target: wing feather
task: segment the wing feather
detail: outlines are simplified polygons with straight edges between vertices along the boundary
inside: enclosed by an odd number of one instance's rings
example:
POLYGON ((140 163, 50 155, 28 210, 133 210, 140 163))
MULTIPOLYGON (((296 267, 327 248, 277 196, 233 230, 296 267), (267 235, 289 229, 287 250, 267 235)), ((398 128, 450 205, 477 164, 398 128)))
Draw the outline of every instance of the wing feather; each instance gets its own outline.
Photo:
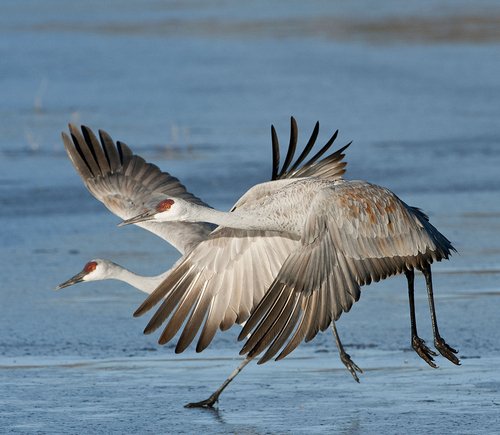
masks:
POLYGON ((209 345, 222 322, 229 303, 231 289, 220 285, 223 280, 223 275, 219 274, 215 274, 211 283, 216 291, 212 299, 208 315, 198 341, 196 349, 197 352, 201 352, 209 345))
MULTIPOLYGON (((299 285, 304 286, 310 277, 307 273, 309 263, 287 262, 288 258, 297 246, 300 237, 277 232, 237 230, 219 227, 214 231, 187 256, 182 263, 146 300, 134 315, 139 316, 148 311, 164 297, 179 305, 173 307, 163 303, 146 328, 147 334, 156 329, 172 315, 162 336, 162 342, 173 337, 187 317, 187 313, 192 311, 177 345, 176 351, 183 351, 194 339, 204 320, 204 325, 198 340, 197 351, 201 351, 210 343, 217 329, 228 329, 232 324, 244 322, 257 305, 265 312, 269 306, 259 304, 270 286, 273 293, 281 293, 283 299, 279 299, 279 304, 285 304, 286 312, 274 325, 275 329, 285 328, 285 333, 280 335, 279 342, 291 332, 302 312, 303 294, 291 292, 287 286, 271 286, 284 264, 290 273, 299 276, 299 285), (199 298, 179 296, 188 291, 200 293, 199 298), (295 300, 295 304, 291 309, 286 300, 295 300), (189 282, 197 279, 197 284, 189 288, 189 282)), ((309 141, 297 160, 293 163, 297 140, 296 122, 292 117, 290 143, 283 167, 279 170, 279 145, 276 133, 272 127, 273 151, 273 181, 255 186, 239 199, 232 210, 243 210, 260 204, 280 189, 303 176, 313 177, 320 175, 332 180, 340 178, 345 172, 344 151, 348 145, 324 159, 319 160, 331 146, 337 136, 337 132, 316 155, 303 164, 312 149, 318 135, 319 125, 316 125, 309 141)), ((314 321, 306 314, 307 327, 302 338, 309 330, 313 331, 324 326, 320 320, 314 321)), ((326 252, 327 247, 322 247, 321 251, 315 252, 312 260, 320 262, 331 257, 326 252)), ((244 330, 250 330, 257 324, 251 323, 244 330)), ((321 300, 326 297, 322 293, 321 300)))
POLYGON ((276 338, 263 356, 259 361, 260 365, 266 362, 274 356, 283 346, 295 327, 302 313, 302 310, 300 305, 301 301, 301 298, 295 297, 292 304, 290 302, 290 312, 286 321, 280 329, 278 334, 276 338))
POLYGON ((193 306, 199 297, 199 293, 196 287, 199 279, 199 275, 196 280, 191 283, 189 289, 184 294, 177 310, 175 311, 160 337, 159 341, 163 343, 169 342, 179 330, 191 311, 193 306))
MULTIPOLYGON (((121 167, 123 163, 121 160, 118 150, 110 136, 103 130, 99 130, 99 134, 103 147, 102 147, 109 162, 110 170, 111 174, 117 172, 121 167)), ((96 138, 95 141, 96 144, 95 149, 100 148, 96 138)), ((88 132, 91 130, 87 128, 88 132)), ((95 138, 93 134, 91 135, 95 138)))
POLYGON ((207 317, 198 341, 197 350, 201 351, 210 343, 218 328, 224 330, 230 328, 235 322, 243 323, 260 300, 278 272, 281 265, 299 237, 264 231, 248 231, 225 228, 218 228, 208 239, 200 243, 150 296, 144 302, 133 316, 140 316, 147 312, 163 298, 166 298, 145 329, 145 334, 153 332, 172 315, 166 327, 169 332, 164 332, 162 344, 166 338, 171 339, 182 325, 186 318, 187 314, 196 303, 207 308, 208 314, 197 307, 193 309, 193 316, 196 311, 196 319, 187 322, 184 328, 181 348, 185 348, 195 336, 197 331, 192 329, 201 327, 199 319, 207 317), (190 291, 200 292, 203 288, 203 298, 209 300, 209 304, 194 298, 183 298, 183 294, 190 291), (267 256, 267 249, 275 244, 277 257, 271 265, 267 256), (197 285, 190 288, 189 283, 198 279, 197 285), (191 308, 183 305, 181 301, 191 304, 191 308), (183 311, 182 315, 175 314, 178 309, 183 311))
POLYGON ((303 228, 301 238, 282 266, 270 289, 250 317, 240 335, 241 340, 255 328, 241 351, 253 357, 269 347, 259 363, 265 362, 274 356, 285 343, 296 327, 295 332, 278 358, 282 358, 293 350, 303 339, 309 341, 321 330, 326 329, 331 322, 338 319, 343 311, 347 313, 360 296, 360 286, 400 273, 411 267, 419 267, 448 257, 453 248, 450 242, 433 227, 421 212, 405 204, 391 192, 386 189, 364 182, 339 182, 318 191, 311 203, 303 228), (296 312, 299 297, 303 299, 301 306, 305 308, 301 317, 296 312), (294 299, 291 294, 298 295, 294 299))
MULTIPOLYGON (((116 145, 108 134, 100 129, 99 133, 101 144, 92 131, 88 127, 82 126, 82 134, 74 125, 69 124, 71 139, 64 133, 62 134, 63 142, 71 162, 91 193, 115 214, 123 219, 127 219, 135 216, 154 206, 167 197, 179 197, 197 204, 206 205, 198 198, 188 192, 178 179, 161 170, 155 165, 148 163, 141 157, 133 154, 125 144, 118 142, 116 145)), ((201 223, 172 223, 160 224, 152 222, 144 222, 139 225, 163 238, 184 253, 189 252, 196 244, 205 239, 213 229, 213 225, 201 223)))
MULTIPOLYGON (((71 136, 75 145, 76 152, 80 154, 81 159, 85 162, 89 170, 94 177, 100 176, 101 171, 96 162, 94 156, 89 147, 92 144, 87 144, 85 140, 82 135, 74 125, 69 124, 69 128, 71 136)), ((78 168, 74 167, 76 168, 78 172, 78 168)))
POLYGON ((95 159, 100 171, 100 175, 103 175, 107 172, 111 172, 110 164, 103 150, 100 146, 98 141, 93 132, 87 127, 82 125, 81 129, 86 142, 91 144, 91 147, 89 147, 95 159))
POLYGON ((88 165, 83 159, 78 151, 76 147, 73 146, 73 143, 69 137, 65 132, 62 132, 62 137, 64 145, 71 162, 75 168, 80 177, 85 179, 93 177, 93 175, 88 165))
MULTIPOLYGON (((303 295, 300 299, 302 311, 302 315, 298 326, 295 331, 294 335, 292 337, 288 342, 280 354, 276 359, 277 361, 284 358, 296 348, 301 342, 305 336, 307 332, 308 326, 310 323, 310 319, 314 313, 310 307, 312 303, 312 298, 304 298, 303 295)), ((267 356, 268 359, 272 358, 272 354, 267 356)), ((254 356, 258 354, 256 352, 254 356)))
POLYGON ((130 148, 125 144, 123 142, 117 141, 117 147, 119 152, 120 158, 123 164, 124 165, 128 165, 130 161, 133 157, 134 155, 130 148))
POLYGON ((207 290, 208 284, 205 282, 199 293, 199 297, 190 317, 185 326, 176 347, 175 353, 181 353, 191 344, 199 330, 209 308, 212 299, 207 290))

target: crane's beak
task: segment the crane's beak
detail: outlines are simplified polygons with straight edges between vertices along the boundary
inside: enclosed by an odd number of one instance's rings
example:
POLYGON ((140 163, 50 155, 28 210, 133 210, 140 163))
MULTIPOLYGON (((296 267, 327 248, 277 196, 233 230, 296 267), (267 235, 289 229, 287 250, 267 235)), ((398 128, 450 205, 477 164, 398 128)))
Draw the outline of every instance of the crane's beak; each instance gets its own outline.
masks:
POLYGON ((117 225, 118 227, 142 222, 152 220, 157 212, 155 211, 149 211, 135 217, 125 220, 117 225))
POLYGON ((88 273, 84 270, 82 270, 82 271, 67 281, 60 285, 55 288, 54 289, 54 290, 58 290, 83 281, 84 276, 88 273))

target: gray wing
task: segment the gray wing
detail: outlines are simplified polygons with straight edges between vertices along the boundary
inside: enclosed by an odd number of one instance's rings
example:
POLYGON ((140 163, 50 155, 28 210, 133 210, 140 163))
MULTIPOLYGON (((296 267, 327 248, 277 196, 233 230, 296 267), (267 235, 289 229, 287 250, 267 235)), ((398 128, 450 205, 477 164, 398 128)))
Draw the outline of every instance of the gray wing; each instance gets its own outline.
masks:
MULTIPOLYGON (((298 236, 266 231, 249 231, 218 227, 206 240, 200 243, 184 261, 146 300, 133 316, 142 316, 163 299, 166 298, 145 329, 146 334, 152 333, 170 318, 159 340, 160 345, 169 342, 186 322, 176 348, 177 353, 182 352, 192 341, 205 320, 196 349, 199 353, 209 345, 218 328, 225 330, 235 324, 244 322, 260 301, 299 240, 298 236)), ((292 117, 292 132, 288 154, 282 170, 278 174, 279 159, 276 155, 277 139, 273 139, 274 158, 273 181, 254 186, 236 203, 232 210, 242 210, 257 205, 286 184, 305 174, 315 176, 315 170, 330 177, 339 177, 345 172, 342 152, 346 147, 320 161, 316 162, 335 140, 336 134, 309 162, 299 166, 311 150, 317 135, 318 124, 307 146, 294 164, 289 168, 294 154, 297 136, 292 117)))
MULTIPOLYGON (((178 179, 165 172, 161 171, 156 165, 149 163, 139 156, 133 154, 131 150, 124 144, 120 142, 114 143, 107 133, 99 130, 101 144, 89 128, 82 126, 82 134, 74 125, 69 124, 71 139, 63 131, 62 136, 65 147, 71 162, 89 190, 99 201, 103 202, 110 211, 123 219, 127 219, 138 215, 152 208, 164 199, 170 197, 178 197, 197 204, 206 205, 198 198, 188 192, 178 179)), ((137 225, 161 237, 178 249, 182 253, 187 253, 213 230, 214 226, 202 223, 165 223, 145 222, 137 225)))
POLYGON ((242 324, 262 298, 297 242, 299 237, 288 237, 276 232, 236 230, 218 227, 206 241, 200 243, 157 289, 152 293, 135 313, 136 317, 146 313, 164 297, 166 298, 145 329, 146 334, 154 332, 170 317, 159 340, 159 344, 165 344, 173 338, 188 318, 176 348, 176 353, 180 353, 188 347, 205 320, 196 349, 199 353, 209 345, 218 329, 226 330, 236 323, 242 324))
POLYGON ((286 260, 269 290, 246 324, 240 335, 241 340, 256 327, 241 352, 253 357, 269 347, 259 363, 268 361, 288 342, 277 359, 285 358, 304 338, 309 342, 319 331, 323 331, 344 312, 348 312, 360 295, 360 286, 400 273, 409 268, 421 269, 424 265, 447 258, 454 249, 449 241, 430 224, 426 216, 417 209, 408 206, 389 190, 362 181, 346 182, 321 190, 314 198, 300 241, 286 260))

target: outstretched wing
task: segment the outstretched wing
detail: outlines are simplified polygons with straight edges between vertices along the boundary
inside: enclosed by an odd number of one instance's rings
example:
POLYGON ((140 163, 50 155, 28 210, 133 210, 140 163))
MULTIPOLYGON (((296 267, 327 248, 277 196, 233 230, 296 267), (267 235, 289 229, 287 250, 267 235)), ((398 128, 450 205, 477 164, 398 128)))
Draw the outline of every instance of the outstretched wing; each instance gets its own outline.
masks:
MULTIPOLYGON (((71 162, 89 190, 99 201, 103 202, 110 211, 123 219, 127 219, 138 215, 155 206, 164 199, 170 197, 178 197, 197 204, 206 205, 198 198, 188 192, 178 179, 165 172, 161 171, 156 165, 149 163, 139 156, 133 154, 131 150, 124 144, 120 142, 115 143, 106 132, 99 130, 101 144, 89 128, 82 126, 82 134, 74 125, 69 124, 71 139, 63 131, 62 136, 65 147, 71 162)), ((178 249, 182 253, 188 252, 211 232, 215 226, 202 223, 165 223, 145 222, 137 225, 161 237, 178 249)))
POLYGON ((410 267, 419 269, 425 265, 448 257, 453 248, 449 241, 433 227, 419 210, 408 206, 389 190, 362 181, 341 182, 319 191, 312 202, 300 241, 286 260, 269 290, 247 322, 240 335, 241 340, 256 327, 241 352, 253 357, 269 347, 259 363, 268 361, 289 341, 277 359, 285 358, 304 338, 309 342, 319 331, 323 331, 344 312, 348 312, 360 295, 360 286, 399 273, 410 267))
POLYGON ((139 316, 147 312, 164 297, 166 298, 145 329, 146 334, 154 332, 171 316, 159 340, 159 344, 164 344, 171 340, 189 316, 176 348, 176 353, 180 353, 188 347, 205 321, 196 349, 199 353, 210 344, 218 328, 225 331, 235 323, 243 323, 264 295, 297 241, 299 237, 287 237, 275 232, 237 230, 219 227, 211 234, 207 240, 199 244, 193 251, 152 294, 141 306, 133 316, 139 316))
MULTIPOLYGON (((145 329, 145 333, 152 333, 169 319, 159 341, 160 345, 169 342, 186 322, 176 348, 177 353, 181 352, 190 344, 205 320, 196 349, 199 353, 209 345, 218 328, 225 331, 235 323, 244 322, 262 298, 299 240, 299 236, 267 231, 249 231, 218 227, 205 241, 201 242, 183 262, 146 300, 133 315, 141 316, 155 306, 161 299, 165 300, 145 329)), ((317 135, 318 124, 305 150, 291 168, 297 137, 295 122, 292 117, 292 131, 289 149, 283 169, 278 174, 279 162, 276 151, 279 147, 273 128, 273 146, 274 150, 273 181, 254 186, 235 205, 232 210, 242 210, 259 204, 283 186, 294 181, 305 173, 313 177, 316 169, 322 174, 338 178, 345 172, 342 153, 345 147, 323 160, 315 163, 322 156, 321 151, 304 165, 299 166, 311 150, 317 135)), ((323 149, 323 154, 335 139, 336 133, 323 149)))

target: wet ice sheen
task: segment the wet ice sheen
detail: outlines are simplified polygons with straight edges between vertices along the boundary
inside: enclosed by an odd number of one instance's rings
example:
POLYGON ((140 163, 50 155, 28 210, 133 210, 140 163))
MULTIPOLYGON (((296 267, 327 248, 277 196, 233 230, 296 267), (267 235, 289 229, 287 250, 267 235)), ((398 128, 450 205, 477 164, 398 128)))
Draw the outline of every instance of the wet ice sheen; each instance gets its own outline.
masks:
MULTIPOLYGON (((64 1, 32 2, 4 2, 0 16, 2 44, 0 175, 0 262, 1 266, 0 433, 276 433, 497 433, 499 417, 499 339, 500 210, 498 104, 500 60, 495 26, 484 26, 484 19, 499 16, 496 2, 460 2, 460 14, 455 13, 456 2, 442 1, 411 6, 382 1, 375 10, 366 2, 286 2, 217 3, 199 2, 191 9, 174 2, 98 2, 82 5, 64 1), (437 357, 438 370, 430 369, 411 349, 405 277, 397 277, 363 288, 361 299, 338 323, 339 333, 353 361, 363 369, 359 386, 340 363, 331 333, 321 334, 280 363, 249 364, 222 396, 218 411, 183 409, 185 403, 207 398, 239 363, 238 328, 217 335, 206 352, 174 355, 174 344, 158 347, 156 335, 141 335, 149 317, 131 318, 145 296, 121 283, 95 281, 52 293, 53 287, 78 272, 91 258, 107 258, 145 275, 157 275, 171 266, 179 255, 157 238, 137 228, 114 228, 119 221, 87 192, 64 153, 59 133, 69 122, 82 123, 97 131, 100 127, 181 180, 189 190, 213 206, 225 210, 252 185, 271 175, 269 126, 275 124, 282 144, 287 144, 290 115, 298 120, 300 146, 309 136, 317 119, 321 122, 319 141, 325 142, 339 128, 338 147, 354 140, 347 153, 347 178, 370 181, 388 187, 409 204, 421 207, 460 253, 433 268, 437 313, 441 334, 451 346, 460 349, 461 368, 437 357), (437 41, 393 31, 403 19, 426 26, 454 21, 461 37, 437 41), (462 38, 475 13, 488 41, 462 38), (373 33, 380 23, 390 24, 384 34, 373 33), (318 27, 332 16, 331 29, 318 27)), ((416 277, 416 304, 419 335, 433 344, 423 278, 416 277)))

